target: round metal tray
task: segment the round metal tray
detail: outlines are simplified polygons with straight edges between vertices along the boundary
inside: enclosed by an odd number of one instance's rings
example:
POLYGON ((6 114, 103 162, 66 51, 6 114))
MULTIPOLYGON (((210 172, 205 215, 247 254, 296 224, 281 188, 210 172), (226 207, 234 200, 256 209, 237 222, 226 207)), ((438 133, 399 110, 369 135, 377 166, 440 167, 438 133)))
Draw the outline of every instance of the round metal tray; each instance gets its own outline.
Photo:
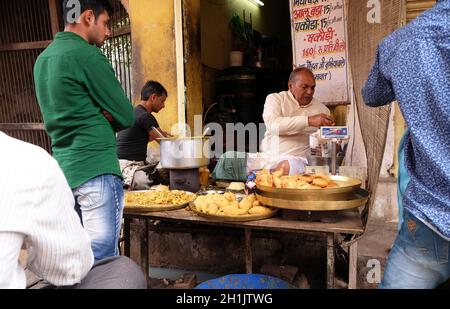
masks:
POLYGON ((359 189, 354 192, 350 198, 331 200, 296 200, 270 196, 266 196, 256 193, 257 198, 262 204, 277 208, 294 210, 313 211, 329 211, 344 210, 356 208, 364 205, 368 201, 369 193, 363 189, 359 189))
POLYGON ((139 213, 145 213, 152 212, 167 211, 180 209, 185 208, 189 205, 189 201, 188 203, 185 203, 177 205, 157 205, 159 204, 141 206, 125 205, 124 210, 124 211, 128 212, 139 213))
POLYGON ((191 201, 189 209, 194 213, 199 216, 212 220, 222 222, 246 222, 251 221, 262 220, 270 218, 274 216, 278 213, 279 209, 274 209, 270 214, 264 215, 253 215, 231 216, 224 216, 208 214, 200 212, 198 212, 192 202, 191 201))
POLYGON ((333 188, 315 189, 289 189, 260 186, 257 186, 257 194, 269 198, 289 200, 300 201, 331 201, 352 199, 354 192, 360 188, 361 184, 361 180, 342 176, 329 176, 331 180, 335 182, 338 186, 333 188))
MULTIPOLYGON (((165 211, 175 210, 184 208, 188 206, 190 202, 184 202, 186 203, 178 204, 157 204, 139 205, 135 205, 125 204, 124 209, 125 212, 142 213, 154 212, 165 211)), ((141 192, 148 192, 153 190, 140 190, 138 191, 130 191, 125 193, 127 194, 131 194, 141 192)), ((192 195, 192 200, 196 200, 196 194, 188 192, 185 192, 189 195, 192 195)))

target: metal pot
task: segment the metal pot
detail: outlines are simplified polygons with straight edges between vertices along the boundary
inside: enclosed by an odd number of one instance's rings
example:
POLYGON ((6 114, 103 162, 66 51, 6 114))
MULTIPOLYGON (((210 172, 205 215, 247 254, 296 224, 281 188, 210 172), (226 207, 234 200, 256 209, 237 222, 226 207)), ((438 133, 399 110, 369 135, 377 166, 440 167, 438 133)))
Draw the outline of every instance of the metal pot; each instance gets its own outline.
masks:
POLYGON ((172 138, 160 139, 160 162, 162 167, 168 169, 194 169, 209 165, 210 157, 211 159, 210 142, 210 137, 184 137, 182 138, 172 138))

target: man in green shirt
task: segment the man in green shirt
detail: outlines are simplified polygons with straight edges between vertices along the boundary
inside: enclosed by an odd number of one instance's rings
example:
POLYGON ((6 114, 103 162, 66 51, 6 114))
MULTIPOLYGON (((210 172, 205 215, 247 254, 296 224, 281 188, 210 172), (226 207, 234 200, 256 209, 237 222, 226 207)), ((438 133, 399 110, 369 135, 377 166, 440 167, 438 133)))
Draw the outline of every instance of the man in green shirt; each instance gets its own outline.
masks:
POLYGON ((118 255, 118 244, 123 208, 123 190, 121 173, 117 156, 115 133, 134 124, 133 108, 116 77, 110 64, 99 48, 110 34, 108 24, 111 14, 111 6, 108 0, 86 0, 72 1, 65 0, 63 4, 65 27, 64 32, 58 33, 53 42, 37 59, 34 69, 36 93, 47 131, 51 138, 53 154, 63 171, 73 192, 76 203, 75 207, 91 239, 93 252, 96 260, 111 256, 118 255))

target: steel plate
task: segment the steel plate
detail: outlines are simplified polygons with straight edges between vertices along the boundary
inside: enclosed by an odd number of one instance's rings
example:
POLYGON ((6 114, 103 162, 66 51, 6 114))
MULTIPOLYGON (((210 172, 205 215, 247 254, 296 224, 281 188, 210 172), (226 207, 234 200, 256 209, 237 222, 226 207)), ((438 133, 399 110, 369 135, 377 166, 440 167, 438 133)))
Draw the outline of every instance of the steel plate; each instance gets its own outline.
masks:
POLYGON ((246 222, 251 221, 262 220, 270 218, 274 216, 278 213, 279 209, 274 209, 270 214, 264 215, 253 215, 231 216, 224 216, 208 214, 200 212, 197 211, 194 204, 191 202, 189 207, 192 212, 199 216, 212 220, 222 222, 246 222))
POLYGON ((367 201, 369 196, 368 192, 362 189, 358 189, 350 198, 339 199, 333 200, 299 200, 283 198, 271 196, 267 196, 256 193, 257 198, 262 204, 277 208, 294 210, 313 211, 331 211, 351 209, 359 207, 364 205, 367 201))
POLYGON ((183 203, 185 204, 173 205, 162 205, 154 204, 156 205, 137 206, 125 205, 124 210, 125 212, 140 213, 156 212, 163 211, 177 210, 180 209, 185 208, 190 204, 188 203, 183 203))

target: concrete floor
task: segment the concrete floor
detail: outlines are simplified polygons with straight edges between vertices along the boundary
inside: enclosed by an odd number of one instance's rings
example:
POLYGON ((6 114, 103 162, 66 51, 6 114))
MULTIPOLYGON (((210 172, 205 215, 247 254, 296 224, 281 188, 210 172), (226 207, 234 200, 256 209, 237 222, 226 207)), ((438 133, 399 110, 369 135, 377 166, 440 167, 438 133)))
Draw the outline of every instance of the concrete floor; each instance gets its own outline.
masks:
POLYGON ((370 221, 366 232, 358 242, 358 289, 373 289, 377 288, 380 279, 382 278, 384 270, 390 250, 397 235, 397 223, 395 222, 388 223, 380 221, 370 221), (378 264, 381 268, 379 274, 374 273, 378 264))

